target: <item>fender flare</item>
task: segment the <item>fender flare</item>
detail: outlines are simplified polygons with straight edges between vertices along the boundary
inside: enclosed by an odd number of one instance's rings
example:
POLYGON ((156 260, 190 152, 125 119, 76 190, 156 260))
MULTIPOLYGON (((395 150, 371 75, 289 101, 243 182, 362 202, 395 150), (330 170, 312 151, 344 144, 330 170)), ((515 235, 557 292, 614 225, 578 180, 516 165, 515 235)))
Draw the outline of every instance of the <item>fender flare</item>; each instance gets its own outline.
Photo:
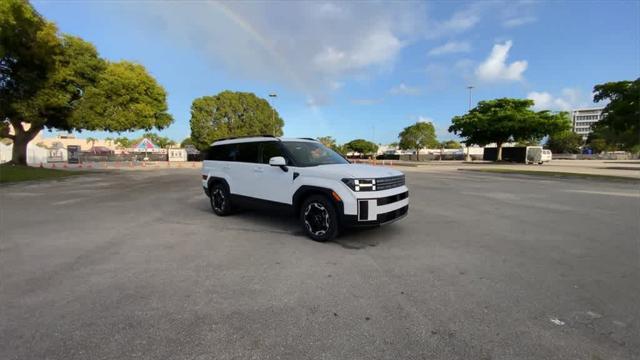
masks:
POLYGON ((231 193, 230 192, 230 188, 228 183, 225 178, 219 177, 210 177, 207 182, 207 186, 206 191, 208 196, 210 196, 210 195, 209 191, 213 184, 219 183, 223 184, 226 188, 227 192, 231 193))
POLYGON ((320 194, 324 195, 335 205, 338 212, 338 216, 344 215, 344 205, 342 201, 337 201, 333 198, 332 193, 334 190, 327 188, 317 186, 309 185, 301 185, 295 192, 292 197, 292 206, 295 214, 298 214, 303 201, 305 198, 313 194, 320 194))

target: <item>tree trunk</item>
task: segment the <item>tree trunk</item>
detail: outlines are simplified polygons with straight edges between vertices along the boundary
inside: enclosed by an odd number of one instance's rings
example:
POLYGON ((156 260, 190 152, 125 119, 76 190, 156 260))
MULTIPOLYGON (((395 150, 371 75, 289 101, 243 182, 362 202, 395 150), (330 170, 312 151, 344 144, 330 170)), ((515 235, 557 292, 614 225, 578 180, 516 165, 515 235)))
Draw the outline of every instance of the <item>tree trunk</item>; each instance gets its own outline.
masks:
POLYGON ((27 132, 23 129, 21 124, 13 124, 14 134, 10 137, 13 141, 12 154, 12 158, 11 163, 18 165, 27 165, 27 145, 36 135, 41 130, 32 126, 27 132))
POLYGON ((419 150, 421 149, 417 148, 416 151, 416 153, 417 161, 421 161, 419 159, 419 150))
POLYGON ((502 144, 503 143, 499 142, 497 144, 497 161, 502 161, 502 144))

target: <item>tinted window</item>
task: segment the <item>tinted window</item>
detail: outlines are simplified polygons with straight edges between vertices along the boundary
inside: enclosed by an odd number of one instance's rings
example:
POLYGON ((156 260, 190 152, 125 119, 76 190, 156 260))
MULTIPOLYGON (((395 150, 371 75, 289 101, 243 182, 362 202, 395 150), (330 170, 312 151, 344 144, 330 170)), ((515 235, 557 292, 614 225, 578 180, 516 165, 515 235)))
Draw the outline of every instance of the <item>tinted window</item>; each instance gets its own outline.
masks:
POLYGON ((268 142, 264 142, 260 143, 261 155, 261 163, 265 164, 269 163, 270 158, 280 156, 284 156, 279 145, 276 141, 272 141, 268 142))
POLYGON ((236 161, 237 149, 236 144, 227 144, 225 145, 221 145, 211 146, 206 153, 205 160, 222 161, 236 161))
POLYGON ((235 144, 237 147, 237 152, 235 155, 235 161, 241 162, 245 162, 254 163, 258 162, 258 143, 254 142, 248 142, 246 143, 241 143, 235 144))

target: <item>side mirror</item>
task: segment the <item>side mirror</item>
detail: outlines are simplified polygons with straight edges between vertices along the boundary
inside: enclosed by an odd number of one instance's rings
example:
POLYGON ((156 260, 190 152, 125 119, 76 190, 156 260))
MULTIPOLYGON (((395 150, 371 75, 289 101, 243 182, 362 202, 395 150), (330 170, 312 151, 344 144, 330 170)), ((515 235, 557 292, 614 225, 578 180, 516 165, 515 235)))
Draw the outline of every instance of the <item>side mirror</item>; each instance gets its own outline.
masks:
POLYGON ((269 163, 270 166, 279 166, 283 171, 287 172, 288 170, 287 166, 286 165, 286 161, 284 157, 280 156, 278 156, 270 158, 269 163))

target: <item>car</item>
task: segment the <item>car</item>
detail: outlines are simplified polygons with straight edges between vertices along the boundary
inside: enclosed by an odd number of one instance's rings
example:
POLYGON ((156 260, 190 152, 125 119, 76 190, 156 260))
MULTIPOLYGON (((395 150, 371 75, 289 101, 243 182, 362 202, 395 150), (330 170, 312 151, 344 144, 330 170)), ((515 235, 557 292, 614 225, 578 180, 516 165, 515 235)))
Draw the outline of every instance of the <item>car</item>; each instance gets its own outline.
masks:
POLYGON ((272 210, 276 209, 291 212, 297 217, 303 230, 310 239, 322 242, 335 238, 341 229, 349 227, 371 227, 390 223, 407 216, 409 204, 409 192, 402 172, 386 167, 350 163, 346 158, 313 139, 307 138, 281 138, 265 135, 259 136, 227 138, 214 141, 204 155, 202 166, 202 185, 214 213, 219 216, 227 216, 238 208, 256 208, 272 210))
POLYGON ((551 150, 545 149, 543 149, 541 156, 541 158, 539 164, 543 164, 544 162, 548 162, 552 160, 552 154, 551 150))

